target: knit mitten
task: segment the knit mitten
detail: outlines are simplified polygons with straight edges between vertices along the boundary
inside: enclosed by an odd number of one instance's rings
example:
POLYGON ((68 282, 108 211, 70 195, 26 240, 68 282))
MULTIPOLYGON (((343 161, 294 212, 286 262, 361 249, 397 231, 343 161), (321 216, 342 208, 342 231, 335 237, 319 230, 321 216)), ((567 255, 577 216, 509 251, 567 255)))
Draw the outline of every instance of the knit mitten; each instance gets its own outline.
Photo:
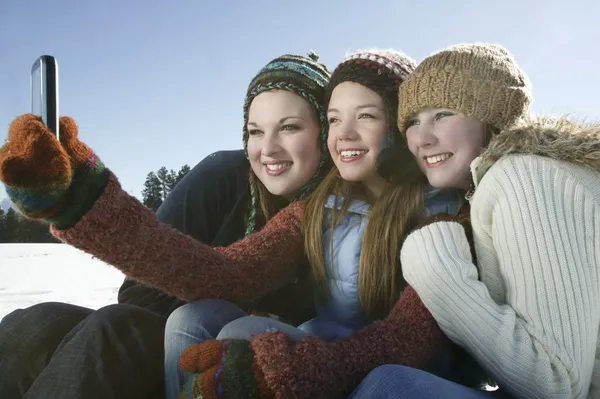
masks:
POLYGON ((261 370, 256 364, 254 353, 248 340, 211 340, 188 348, 182 355, 180 359, 180 366, 189 371, 192 365, 199 372, 183 386, 179 399, 212 398, 272 398, 273 394, 267 387, 261 370))
POLYGON ((335 392, 339 393, 340 389, 336 386, 347 386, 348 375, 344 375, 346 357, 355 355, 351 353, 342 353, 331 349, 331 345, 316 337, 307 337, 297 344, 285 334, 280 332, 268 332, 256 336, 253 340, 253 346, 256 350, 256 355, 259 365, 262 369, 267 386, 272 389, 277 398, 287 398, 291 397, 306 398, 322 398, 331 397, 330 393, 335 392))
POLYGON ((217 365, 231 344, 231 340, 207 340, 189 347, 182 353, 179 359, 179 366, 183 369, 189 372, 199 373, 207 370, 217 365))
POLYGON ((89 147, 78 139, 78 129, 74 120, 68 117, 60 117, 60 142, 52 132, 45 126, 40 117, 29 113, 16 118, 10 126, 8 139, 0 150, 0 178, 11 200, 23 215, 29 218, 56 224, 59 228, 74 225, 92 206, 94 202, 104 189, 108 180, 108 174, 103 164, 89 147))

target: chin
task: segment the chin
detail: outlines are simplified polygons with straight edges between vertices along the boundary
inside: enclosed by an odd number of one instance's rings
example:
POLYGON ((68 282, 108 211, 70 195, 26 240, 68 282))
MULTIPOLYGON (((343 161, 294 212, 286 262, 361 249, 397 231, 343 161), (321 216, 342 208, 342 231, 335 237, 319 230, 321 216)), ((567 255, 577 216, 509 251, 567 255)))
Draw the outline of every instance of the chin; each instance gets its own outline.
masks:
POLYGON ((361 182, 364 178, 364 176, 362 176, 354 174, 349 173, 345 174, 341 172, 340 171, 340 176, 341 176, 343 180, 350 182, 361 182))
POLYGON ((273 195, 282 197, 289 198, 293 197, 294 195, 300 188, 288 187, 274 186, 276 187, 270 186, 265 186, 269 192, 273 195))
POLYGON ((451 181, 440 176, 428 176, 428 181, 431 186, 435 188, 451 188, 453 185, 451 181))

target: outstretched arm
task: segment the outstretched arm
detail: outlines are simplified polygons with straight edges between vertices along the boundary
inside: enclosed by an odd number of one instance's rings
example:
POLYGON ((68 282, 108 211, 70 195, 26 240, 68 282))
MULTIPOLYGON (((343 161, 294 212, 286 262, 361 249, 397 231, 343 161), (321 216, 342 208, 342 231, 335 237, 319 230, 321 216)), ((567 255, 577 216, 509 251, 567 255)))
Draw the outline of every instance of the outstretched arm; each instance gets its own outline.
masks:
POLYGON ((89 212, 76 224, 70 228, 61 231, 52 225, 52 233, 62 241, 88 252, 123 271, 127 276, 160 289, 167 293, 189 301, 207 298, 222 298, 237 303, 251 301, 280 286, 292 278, 302 264, 304 249, 301 228, 301 216, 303 203, 295 203, 286 208, 269 221, 262 230, 228 247, 213 248, 177 231, 168 225, 160 223, 153 212, 123 190, 115 176, 111 174, 108 184, 89 212))

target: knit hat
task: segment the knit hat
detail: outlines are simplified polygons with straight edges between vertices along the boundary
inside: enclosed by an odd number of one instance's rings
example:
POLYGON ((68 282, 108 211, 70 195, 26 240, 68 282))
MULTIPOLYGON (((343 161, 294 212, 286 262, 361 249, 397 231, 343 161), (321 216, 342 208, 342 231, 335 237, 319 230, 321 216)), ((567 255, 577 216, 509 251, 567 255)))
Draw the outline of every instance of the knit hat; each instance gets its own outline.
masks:
POLYGON ((399 51, 391 50, 377 50, 359 51, 348 54, 344 60, 340 63, 332 73, 330 81, 326 91, 325 103, 328 104, 332 93, 336 86, 343 82, 348 81, 358 83, 367 87, 379 94, 383 98, 385 105, 392 105, 392 109, 396 110, 398 86, 406 80, 408 76, 416 67, 416 63, 410 58, 399 51))
MULTIPOLYGON (((312 50, 307 57, 290 54, 286 54, 274 59, 261 69, 249 84, 243 108, 244 119, 243 132, 243 142, 245 154, 248 158, 247 147, 249 134, 247 128, 249 107, 253 99, 258 95, 264 92, 274 90, 287 90, 300 96, 306 100, 316 112, 321 128, 320 138, 321 142, 321 153, 319 165, 316 173, 296 194, 292 201, 300 200, 308 196, 325 176, 331 163, 331 158, 327 146, 327 135, 328 129, 326 111, 323 101, 330 74, 325 65, 318 62, 319 56, 312 50)), ((248 217, 246 236, 254 231, 256 222, 257 202, 257 194, 255 188, 251 183, 250 187, 251 195, 251 202, 248 217)))
POLYGON ((406 55, 398 51, 391 50, 375 50, 359 51, 349 54, 336 68, 333 72, 327 90, 325 104, 329 103, 333 90, 338 84, 348 81, 358 83, 371 89, 381 96, 385 104, 389 119, 389 125, 391 130, 385 137, 383 148, 377 159, 377 169, 379 174, 385 178, 396 172, 397 168, 393 167, 397 162, 398 151, 389 151, 397 147, 396 137, 398 133, 397 126, 398 92, 398 88, 409 76, 416 67, 416 62, 406 55))
POLYGON ((512 124, 527 112, 531 101, 531 92, 529 80, 508 51, 500 45, 490 44, 459 44, 439 51, 424 59, 401 87, 399 93, 398 125, 401 131, 405 131, 407 119, 425 108, 449 108, 475 118, 501 130, 512 124))

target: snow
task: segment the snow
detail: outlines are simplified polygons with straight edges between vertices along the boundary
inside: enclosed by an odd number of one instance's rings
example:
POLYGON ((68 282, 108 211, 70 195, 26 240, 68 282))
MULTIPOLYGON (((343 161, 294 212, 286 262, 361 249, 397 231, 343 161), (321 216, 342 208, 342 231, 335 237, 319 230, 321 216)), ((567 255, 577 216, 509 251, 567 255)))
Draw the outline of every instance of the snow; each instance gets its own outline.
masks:
POLYGON ((0 319, 15 309, 28 307, 37 303, 53 301, 70 303, 94 309, 116 302, 118 290, 125 276, 112 266, 106 264, 79 250, 64 244, 0 244, 0 319))

